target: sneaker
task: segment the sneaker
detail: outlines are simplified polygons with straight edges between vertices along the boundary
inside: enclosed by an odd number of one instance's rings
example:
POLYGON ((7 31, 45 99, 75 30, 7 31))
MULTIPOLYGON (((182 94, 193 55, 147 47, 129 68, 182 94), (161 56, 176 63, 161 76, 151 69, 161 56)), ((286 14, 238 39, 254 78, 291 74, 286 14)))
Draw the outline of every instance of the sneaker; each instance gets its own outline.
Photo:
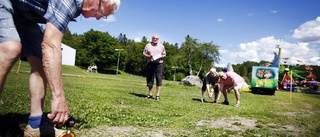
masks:
POLYGON ((34 129, 29 125, 28 124, 24 130, 24 137, 38 137, 42 136, 49 137, 61 137, 65 135, 66 133, 66 131, 64 130, 58 129, 52 126, 48 127, 48 125, 44 125, 41 127, 39 128, 34 129), (40 128, 41 128, 41 132, 40 129, 40 128))
POLYGON ((146 98, 146 99, 150 99, 154 97, 152 95, 148 95, 146 98))
POLYGON ((238 103, 234 106, 236 107, 240 107, 240 103, 238 103))
POLYGON ((227 105, 229 105, 229 102, 228 101, 224 101, 223 103, 222 101, 222 104, 227 105))
POLYGON ((28 124, 24 130, 24 137, 40 137, 40 129, 38 128, 34 129, 29 125, 28 124))
POLYGON ((205 102, 205 99, 203 98, 201 98, 201 102, 205 102))
POLYGON ((160 96, 156 96, 156 101, 160 101, 160 96))

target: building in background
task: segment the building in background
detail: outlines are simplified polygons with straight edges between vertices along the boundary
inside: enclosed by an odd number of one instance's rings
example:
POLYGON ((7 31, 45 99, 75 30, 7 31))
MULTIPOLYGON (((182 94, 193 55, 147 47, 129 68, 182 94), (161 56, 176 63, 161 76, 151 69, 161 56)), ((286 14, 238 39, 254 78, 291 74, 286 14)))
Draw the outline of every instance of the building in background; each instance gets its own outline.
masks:
POLYGON ((65 65, 75 66, 76 50, 73 48, 69 46, 62 43, 61 47, 62 53, 62 64, 65 65))

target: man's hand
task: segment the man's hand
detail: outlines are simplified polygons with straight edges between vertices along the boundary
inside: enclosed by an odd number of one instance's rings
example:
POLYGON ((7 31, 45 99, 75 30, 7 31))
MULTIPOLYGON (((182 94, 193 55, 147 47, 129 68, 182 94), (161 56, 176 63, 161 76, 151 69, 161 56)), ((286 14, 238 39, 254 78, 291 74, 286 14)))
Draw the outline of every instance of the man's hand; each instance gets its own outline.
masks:
POLYGON ((55 124, 59 125, 63 125, 68 119, 68 109, 65 98, 61 96, 60 98, 54 99, 51 100, 51 111, 48 115, 48 118, 55 124))
POLYGON ((62 59, 61 42, 63 37, 63 33, 60 32, 52 23, 48 22, 47 21, 46 27, 43 38, 43 42, 41 43, 42 51, 43 56, 42 61, 44 69, 52 94, 51 107, 51 111, 49 115, 48 113, 48 117, 54 124, 61 125, 63 124, 67 121, 68 117, 68 108, 66 102, 64 91, 64 87, 62 79, 62 59))

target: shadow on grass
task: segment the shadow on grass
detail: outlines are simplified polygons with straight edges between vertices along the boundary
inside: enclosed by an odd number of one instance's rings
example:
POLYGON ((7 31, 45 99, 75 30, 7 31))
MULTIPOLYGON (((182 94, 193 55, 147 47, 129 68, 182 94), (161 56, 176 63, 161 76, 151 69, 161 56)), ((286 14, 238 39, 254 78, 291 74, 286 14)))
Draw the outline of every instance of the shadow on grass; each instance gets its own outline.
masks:
MULTIPOLYGON (((8 114, 0 115, 0 137, 23 137, 24 133, 23 129, 24 129, 24 126, 26 126, 28 122, 28 118, 30 114, 29 114, 9 113, 8 114), (23 127, 21 127, 22 125, 23 127)), ((75 123, 78 127, 81 125, 83 125, 89 123, 85 121, 80 119, 76 119, 73 117, 69 117, 68 121, 66 122, 65 126, 69 127, 73 127, 75 123), (69 122, 72 121, 74 122, 69 122)))
POLYGON ((21 124, 27 123, 29 114, 10 113, 9 113, 8 114, 0 115, 0 136, 3 137, 8 137, 6 136, 14 137, 23 136, 23 132, 20 127, 21 124))
MULTIPOLYGON (((192 98, 193 102, 194 101, 202 102, 200 98, 192 98)), ((210 102, 206 100, 205 99, 204 103, 213 103, 211 102, 210 102)))
POLYGON ((147 95, 135 93, 130 93, 128 94, 134 95, 138 97, 145 98, 147 97, 147 95))

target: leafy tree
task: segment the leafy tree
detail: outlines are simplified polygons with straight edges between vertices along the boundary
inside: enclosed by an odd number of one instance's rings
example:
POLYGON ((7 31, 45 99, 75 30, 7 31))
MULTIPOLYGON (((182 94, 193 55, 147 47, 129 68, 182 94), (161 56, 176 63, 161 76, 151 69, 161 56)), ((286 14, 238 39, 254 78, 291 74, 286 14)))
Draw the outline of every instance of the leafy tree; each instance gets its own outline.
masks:
POLYGON ((193 38, 188 35, 185 37, 185 41, 186 42, 182 43, 181 48, 182 54, 183 52, 186 58, 182 60, 186 60, 187 64, 187 65, 189 68, 189 75, 193 75, 193 68, 192 68, 194 56, 193 55, 196 51, 198 48, 198 40, 193 38))
POLYGON ((211 43, 205 43, 198 45, 200 46, 199 48, 200 54, 198 54, 199 64, 200 64, 199 69, 197 75, 198 77, 202 69, 203 68, 204 68, 208 70, 211 68, 213 63, 216 62, 218 63, 220 60, 219 58, 220 54, 218 50, 219 48, 219 46, 214 45, 213 42, 209 42, 211 43))
POLYGON ((179 55, 178 48, 175 46, 167 42, 163 42, 163 44, 165 47, 167 55, 165 59, 164 60, 163 67, 164 65, 163 77, 164 79, 173 80, 174 76, 174 71, 179 69, 180 67, 179 60, 177 59, 179 55))
POLYGON ((73 47, 74 43, 73 42, 73 36, 68 28, 67 28, 65 33, 64 34, 62 41, 62 43, 63 43, 71 47, 73 47))
POLYGON ((100 68, 110 67, 111 66, 106 66, 112 64, 116 65, 117 60, 117 56, 118 54, 113 50, 119 47, 119 44, 117 40, 109 35, 108 33, 104 33, 99 31, 95 31, 91 29, 91 30, 85 33, 84 34, 82 38, 81 36, 81 42, 77 50, 76 60, 76 64, 82 66, 86 66, 90 65, 95 64, 98 66, 98 70, 100 68))
POLYGON ((132 41, 127 45, 126 49, 128 56, 127 62, 125 64, 125 71, 132 74, 136 75, 145 76, 146 66, 146 60, 143 55, 143 51, 144 47, 147 43, 146 42, 148 41, 140 42, 136 42, 132 41))
POLYGON ((121 44, 127 45, 126 44, 128 41, 128 37, 127 39, 126 34, 124 34, 120 33, 118 37, 118 42, 121 44))

